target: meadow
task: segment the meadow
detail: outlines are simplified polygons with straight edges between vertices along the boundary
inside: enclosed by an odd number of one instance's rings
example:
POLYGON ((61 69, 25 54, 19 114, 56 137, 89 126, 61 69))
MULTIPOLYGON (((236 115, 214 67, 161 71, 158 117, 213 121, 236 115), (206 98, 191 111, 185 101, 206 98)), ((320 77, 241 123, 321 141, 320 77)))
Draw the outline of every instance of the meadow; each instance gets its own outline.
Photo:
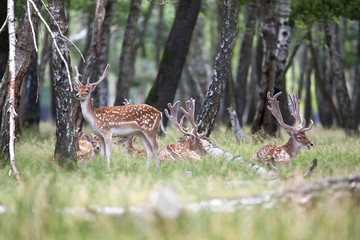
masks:
MULTIPOLYGON (((23 184, 16 184, 14 178, 8 176, 9 167, 0 168, 0 239, 170 239, 358 239, 360 231, 359 193, 328 191, 321 197, 309 204, 296 203, 291 201, 272 204, 261 204, 235 209, 222 209, 201 208, 197 210, 182 209, 175 218, 164 218, 151 209, 154 204, 152 197, 159 189, 170 188, 176 195, 178 200, 182 205, 215 199, 224 199, 231 200, 249 197, 286 189, 328 178, 337 178, 360 173, 360 140, 357 136, 352 137, 346 136, 342 130, 315 127, 307 133, 315 146, 310 150, 303 150, 295 158, 291 167, 281 170, 279 181, 269 181, 258 175, 254 174, 237 162, 214 156, 201 156, 201 163, 177 162, 165 162, 157 170, 153 159, 150 169, 146 170, 146 159, 136 158, 124 155, 121 146, 113 146, 111 168, 110 172, 101 164, 100 157, 93 164, 73 169, 60 169, 48 163, 48 158, 53 154, 55 142, 55 128, 49 124, 41 124, 40 133, 25 133, 16 141, 16 160, 23 184), (315 157, 318 161, 318 166, 308 179, 301 176, 315 157), (98 209, 123 209, 117 212, 97 211, 98 209)), ((288 140, 284 131, 278 139, 263 139, 250 136, 248 127, 244 129, 245 141, 239 144, 230 130, 224 127, 217 127, 209 138, 219 147, 226 151, 249 160, 252 154, 260 147, 267 144, 282 145, 288 140)), ((174 129, 168 127, 166 135, 158 138, 158 142, 161 147, 174 142, 182 136, 174 129)), ((89 129, 85 129, 85 133, 90 133, 89 129)))

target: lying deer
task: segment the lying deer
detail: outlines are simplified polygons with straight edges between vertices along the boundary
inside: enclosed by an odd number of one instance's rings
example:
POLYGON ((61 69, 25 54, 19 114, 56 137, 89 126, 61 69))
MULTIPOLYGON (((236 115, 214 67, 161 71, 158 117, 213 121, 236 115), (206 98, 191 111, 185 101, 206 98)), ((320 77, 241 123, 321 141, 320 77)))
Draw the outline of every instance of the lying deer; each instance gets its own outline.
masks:
MULTIPOLYGON (((195 152, 182 146, 174 144, 171 144, 163 148, 160 149, 160 160, 161 162, 169 160, 175 161, 182 160, 187 160, 191 162, 196 162, 200 161, 200 156, 195 152)), ((146 155, 145 149, 135 149, 133 145, 133 140, 132 136, 128 136, 130 137, 121 137, 117 138, 114 142, 114 144, 120 145, 124 145, 123 146, 125 152, 133 157, 141 157, 146 155)))
POLYGON ((148 105, 144 104, 120 106, 116 106, 99 108, 94 107, 91 100, 91 94, 99 83, 100 84, 105 78, 108 72, 109 66, 108 64, 103 74, 96 83, 90 83, 88 78, 86 86, 82 84, 79 79, 80 75, 76 66, 75 68, 76 72, 74 88, 77 91, 76 98, 80 100, 81 107, 84 118, 91 126, 94 133, 100 138, 101 144, 101 149, 102 161, 103 163, 106 155, 107 161, 107 168, 110 169, 110 160, 112 145, 112 137, 119 136, 128 136, 138 134, 140 137, 147 153, 147 168, 149 168, 151 159, 154 153, 156 160, 156 166, 158 169, 160 160, 159 148, 156 139, 156 133, 160 124, 163 131, 165 131, 161 121, 162 117, 161 113, 156 109, 148 105))
POLYGON ((269 145, 263 147, 256 151, 251 158, 249 162, 256 163, 266 163, 269 168, 278 171, 277 167, 274 165, 281 165, 286 166, 291 165, 292 160, 301 150, 301 148, 309 149, 313 146, 313 142, 309 140, 305 132, 310 130, 313 126, 313 122, 311 119, 309 128, 305 128, 307 122, 300 115, 298 95, 288 94, 291 102, 291 115, 295 118, 296 122, 299 126, 296 128, 285 124, 282 117, 277 99, 281 92, 277 93, 272 99, 270 96, 270 92, 268 92, 267 97, 271 106, 270 108, 268 105, 268 108, 281 126, 285 128, 290 138, 286 144, 280 147, 269 145))
POLYGON ((186 104, 186 110, 180 106, 180 109, 184 114, 180 120, 180 124, 177 120, 178 108, 180 101, 175 102, 173 106, 168 102, 168 106, 170 110, 170 115, 167 109, 164 110, 165 114, 168 118, 175 126, 180 132, 184 134, 184 137, 177 141, 181 144, 181 146, 196 152, 201 155, 207 153, 203 145, 202 140, 207 134, 207 130, 200 134, 197 132, 200 125, 201 121, 197 124, 195 122, 195 100, 191 98, 190 100, 186 101, 185 106, 186 104), (185 117, 189 121, 193 128, 189 131, 186 131, 183 126, 183 124, 185 117))
POLYGON ((79 142, 80 150, 76 152, 77 156, 78 164, 83 165, 85 165, 94 161, 95 161, 100 152, 101 146, 100 137, 99 139, 96 135, 92 138, 91 139, 88 135, 84 135, 84 136, 86 140, 79 140, 79 142), (90 151, 88 148, 89 144, 90 146, 90 151))

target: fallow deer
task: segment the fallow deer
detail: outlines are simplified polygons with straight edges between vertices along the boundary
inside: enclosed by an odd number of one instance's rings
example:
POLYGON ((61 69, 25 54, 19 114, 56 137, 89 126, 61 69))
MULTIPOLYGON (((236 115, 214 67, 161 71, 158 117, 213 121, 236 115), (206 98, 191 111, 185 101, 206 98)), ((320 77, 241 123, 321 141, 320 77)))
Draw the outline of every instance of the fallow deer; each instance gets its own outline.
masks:
POLYGON ((168 118, 176 127, 180 132, 184 134, 184 137, 177 141, 184 147, 196 152, 201 155, 206 154, 206 151, 202 143, 203 138, 207 135, 207 130, 202 133, 197 132, 200 125, 201 121, 197 124, 195 122, 195 100, 191 98, 190 100, 186 101, 185 106, 186 104, 186 110, 180 106, 180 109, 184 114, 180 120, 180 124, 177 120, 178 108, 180 101, 175 102, 173 106, 168 102, 168 106, 170 111, 170 115, 167 109, 164 110, 165 114, 168 118), (189 121, 193 128, 189 131, 186 131, 183 127, 185 117, 189 121))
MULTIPOLYGON (((175 161, 182 159, 188 160, 192 162, 200 161, 200 156, 195 152, 185 147, 179 145, 173 144, 171 144, 163 148, 160 149, 160 161, 172 160, 175 161)), ((134 137, 130 136, 128 137, 120 137, 115 140, 114 143, 115 144, 119 145, 123 145, 124 152, 128 153, 129 154, 134 157, 140 157, 145 155, 145 149, 135 149, 132 143, 134 137)), ((123 103, 125 105, 131 105, 131 100, 125 99, 123 103)))
POLYGON ((147 168, 149 168, 151 159, 154 153, 156 160, 156 166, 158 169, 160 160, 159 149, 156 139, 156 133, 160 124, 163 131, 165 132, 161 121, 162 117, 161 113, 155 108, 145 104, 132 105, 97 108, 92 105, 91 94, 99 83, 100 84, 105 78, 109 68, 108 64, 103 74, 96 83, 90 83, 88 78, 86 86, 82 84, 79 79, 80 75, 76 66, 75 68, 76 72, 74 88, 77 91, 76 98, 80 100, 80 104, 84 118, 91 126, 93 131, 101 140, 101 149, 102 161, 103 163, 106 155, 107 161, 107 168, 110 169, 110 160, 112 145, 112 137, 119 136, 127 136, 137 134, 139 135, 146 150, 147 154, 147 168))
POLYGON ((313 142, 309 140, 305 132, 311 130, 314 121, 310 120, 310 125, 306 129, 306 121, 302 118, 300 114, 299 103, 300 102, 297 95, 289 94, 289 98, 291 102, 291 114, 295 119, 299 127, 293 127, 285 124, 282 117, 277 99, 282 92, 278 92, 272 99, 270 96, 270 92, 268 92, 267 97, 271 106, 272 107, 268 106, 268 108, 281 126, 285 128, 290 138, 286 144, 280 147, 272 145, 268 145, 261 148, 255 152, 249 162, 256 163, 266 163, 269 168, 278 171, 278 168, 274 165, 281 165, 286 166, 290 165, 293 159, 301 150, 301 148, 309 149, 313 146, 313 142))
POLYGON ((79 140, 83 142, 81 144, 79 141, 80 148, 81 150, 81 146, 83 146, 85 151, 82 151, 80 150, 76 152, 77 154, 78 165, 85 165, 92 162, 96 160, 96 159, 99 154, 101 148, 101 144, 100 140, 101 139, 96 136, 95 136, 92 138, 91 139, 88 135, 84 135, 84 136, 86 140, 79 140), (87 149, 88 143, 91 147, 89 152, 87 149), (87 143, 84 142, 86 141, 87 143))
MULTIPOLYGON (((179 160, 187 160, 191 162, 196 162, 200 161, 200 157, 196 152, 186 148, 180 145, 172 144, 165 146, 165 148, 160 148, 160 161, 163 162, 168 160, 175 161, 175 162, 179 160)), ((129 137, 121 137, 117 138, 114 142, 114 144, 120 145, 124 145, 123 146, 125 152, 133 157, 141 157, 146 155, 145 149, 135 149, 132 143, 132 136, 127 136, 129 137)))

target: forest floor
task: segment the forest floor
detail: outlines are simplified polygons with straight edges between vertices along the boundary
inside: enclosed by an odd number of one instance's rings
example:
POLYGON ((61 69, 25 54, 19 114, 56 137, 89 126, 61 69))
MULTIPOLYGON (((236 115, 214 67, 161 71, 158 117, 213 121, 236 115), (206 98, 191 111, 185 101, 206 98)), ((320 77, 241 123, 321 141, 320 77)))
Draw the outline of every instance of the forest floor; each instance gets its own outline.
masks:
MULTIPOLYGON (((180 162, 176 163, 170 162, 162 163, 157 170, 153 159, 149 170, 146 169, 146 159, 134 159, 124 154, 120 146, 113 145, 110 172, 101 164, 100 155, 95 163, 73 169, 59 169, 48 163, 48 158, 53 154, 55 142, 55 129, 52 125, 42 123, 38 134, 27 132, 16 141, 16 160, 23 184, 16 184, 14 178, 8 176, 8 167, 0 169, 0 239, 213 239, 358 239, 360 225, 360 184, 357 177, 360 173, 360 139, 356 137, 347 137, 343 131, 335 129, 326 130, 316 126, 307 134, 315 146, 310 150, 303 150, 295 158, 291 167, 281 170, 279 179, 270 181, 253 173, 237 162, 214 156, 202 156, 199 163, 180 162), (309 179, 302 176, 314 158, 318 160, 318 165, 309 179), (300 195, 292 194, 300 191, 300 195)), ((245 141, 239 144, 230 130, 223 127, 217 127, 210 138, 216 145, 226 151, 249 160, 252 154, 260 147, 267 144, 282 145, 288 140, 284 131, 278 139, 263 139, 251 137, 248 127, 244 129, 245 141)), ((175 129, 167 128, 168 134, 157 139, 161 148, 175 141, 182 136, 175 129)), ((90 130, 85 128, 85 133, 91 134, 90 130)), ((136 147, 141 148, 140 144, 136 140, 136 147)))

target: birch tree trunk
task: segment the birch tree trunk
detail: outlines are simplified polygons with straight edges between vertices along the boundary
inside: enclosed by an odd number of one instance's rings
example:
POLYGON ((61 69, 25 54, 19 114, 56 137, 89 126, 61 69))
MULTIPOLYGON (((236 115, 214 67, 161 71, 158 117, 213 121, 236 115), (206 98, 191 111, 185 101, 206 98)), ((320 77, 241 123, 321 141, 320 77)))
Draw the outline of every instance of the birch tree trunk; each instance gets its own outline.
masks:
POLYGON ((120 58, 118 80, 116 90, 116 96, 115 105, 123 105, 124 99, 129 98, 129 94, 130 86, 129 76, 131 69, 131 57, 134 41, 135 41, 137 25, 138 25, 138 20, 140 13, 141 0, 131 0, 129 15, 128 16, 126 29, 124 35, 121 53, 120 58))
POLYGON ((345 130, 347 134, 358 133, 357 127, 354 120, 351 104, 348 92, 346 85, 345 75, 343 69, 341 61, 339 44, 338 39, 338 34, 336 30, 337 25, 333 22, 327 22, 325 27, 325 31, 327 40, 327 44, 329 48, 330 54, 331 64, 336 90, 336 94, 339 106, 340 117, 342 120, 343 125, 342 125, 345 130))
POLYGON ((294 119, 291 117, 288 102, 286 87, 285 66, 288 55, 288 51, 290 44, 291 36, 291 32, 290 21, 289 16, 291 12, 290 4, 290 0, 279 0, 279 21, 278 26, 279 26, 275 53, 276 57, 276 65, 274 87, 274 93, 283 92, 279 99, 279 104, 280 108, 283 118, 284 122, 290 125, 294 124, 294 119))
POLYGON ((54 80, 56 113, 56 133, 55 156, 55 161, 62 165, 77 161, 76 155, 74 119, 74 115, 73 108, 74 110, 75 93, 71 91, 70 84, 68 80, 65 65, 55 47, 54 42, 55 39, 61 52, 70 67, 70 58, 68 44, 62 38, 58 38, 61 34, 67 37, 67 32, 68 28, 65 15, 64 1, 60 0, 49 0, 49 10, 54 19, 51 22, 50 27, 56 37, 56 38, 52 40, 51 45, 50 62, 54 80), (56 25, 54 21, 56 21, 60 28, 56 25))
POLYGON ((257 8, 256 4, 250 3, 246 6, 245 15, 245 29, 239 55, 239 59, 238 64, 236 77, 234 86, 235 94, 235 110, 237 114, 239 122, 242 127, 242 120, 245 108, 247 95, 247 82, 249 69, 251 61, 252 50, 253 38, 255 33, 255 29, 257 13, 258 8, 257 8))
POLYGON ((15 27, 15 23, 14 4, 13 0, 8 0, 7 4, 8 10, 8 22, 9 44, 9 79, 10 83, 9 90, 9 110, 8 108, 9 114, 9 145, 10 165, 11 169, 9 170, 14 172, 15 178, 18 182, 21 182, 20 175, 16 167, 15 160, 15 126, 16 128, 15 118, 17 117, 17 113, 15 107, 15 89, 16 71, 15 52, 16 44, 15 27))
POLYGON ((166 108, 168 103, 172 103, 174 99, 185 63, 188 52, 191 39, 198 15, 200 10, 201 0, 180 0, 176 11, 176 15, 169 35, 165 47, 162 57, 158 74, 145 102, 162 111, 166 108))
MULTIPOLYGON (((271 95, 273 95, 274 81, 276 66, 275 67, 276 53, 276 29, 275 25, 276 21, 274 10, 275 6, 275 1, 259 0, 259 4, 261 11, 260 36, 262 40, 263 49, 262 72, 259 89, 259 100, 254 120, 252 126, 251 132, 254 134, 261 130, 261 132, 275 137, 277 126, 270 112, 267 107, 267 92, 271 92, 271 95)), ((288 97, 283 95, 279 97, 288 97)))
POLYGON ((224 0, 224 19, 222 27, 220 40, 215 60, 214 72, 212 76, 210 85, 207 92, 204 102, 197 117, 197 123, 201 120, 201 124, 198 129, 199 133, 208 130, 207 135, 208 137, 210 135, 217 115, 219 111, 221 101, 223 98, 226 83, 231 77, 231 61, 233 49, 235 42, 239 9, 239 4, 237 0, 224 0))
MULTIPOLYGON (((16 35, 17 39, 15 53, 16 58, 15 75, 12 77, 15 77, 15 87, 14 91, 15 97, 14 106, 17 113, 19 109, 20 90, 26 74, 30 65, 30 61, 31 51, 28 50, 34 47, 33 38, 31 28, 28 15, 27 6, 25 5, 20 18, 18 21, 18 26, 16 30, 16 35)), ((9 116, 8 112, 9 106, 9 84, 10 80, 8 71, 6 71, 0 83, 0 105, 1 127, 1 132, 2 136, 0 139, 0 159, 7 162, 9 159, 9 116)), ((35 14, 35 17, 31 17, 34 28, 37 28, 38 22, 38 18, 35 14)), ((35 0, 34 2, 38 9, 41 5, 41 0, 35 0)))

